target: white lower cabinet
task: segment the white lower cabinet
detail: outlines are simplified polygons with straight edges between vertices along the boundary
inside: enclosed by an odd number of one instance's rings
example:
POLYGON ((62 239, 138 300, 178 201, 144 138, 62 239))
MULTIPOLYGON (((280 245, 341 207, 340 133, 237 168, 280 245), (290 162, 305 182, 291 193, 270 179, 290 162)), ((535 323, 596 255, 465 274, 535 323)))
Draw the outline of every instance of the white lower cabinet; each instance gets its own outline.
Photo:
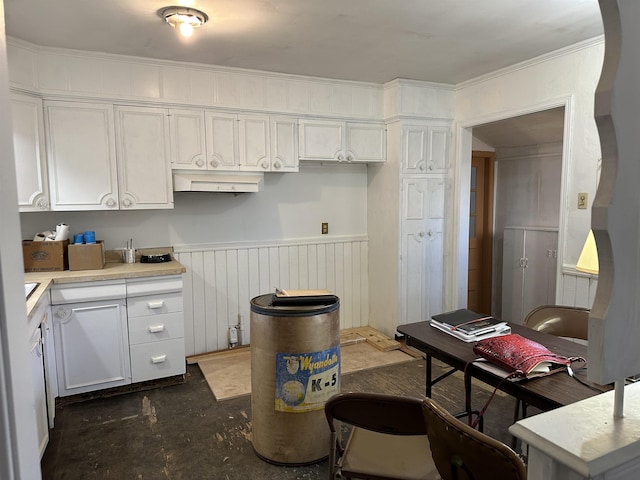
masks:
POLYGON ((47 408, 47 397, 45 385, 45 376, 43 356, 44 356, 41 332, 41 328, 37 327, 33 333, 30 340, 31 347, 30 350, 30 357, 34 394, 33 398, 39 451, 41 458, 48 443, 49 438, 47 408))
POLYGON ((86 302, 74 304, 57 305, 52 308, 55 325, 56 351, 59 394, 64 396, 123 385, 131 383, 125 299, 124 298, 107 301, 86 302))
POLYGON ((186 370, 185 355, 182 286, 182 276, 170 276, 166 277, 127 280, 128 316, 132 382, 138 382, 171 376, 184 374, 186 370))
POLYGON ((51 291, 52 311, 54 326, 58 395, 65 396, 182 374, 186 372, 185 355, 182 286, 182 275, 163 276, 109 281, 85 282, 54 286, 51 291))

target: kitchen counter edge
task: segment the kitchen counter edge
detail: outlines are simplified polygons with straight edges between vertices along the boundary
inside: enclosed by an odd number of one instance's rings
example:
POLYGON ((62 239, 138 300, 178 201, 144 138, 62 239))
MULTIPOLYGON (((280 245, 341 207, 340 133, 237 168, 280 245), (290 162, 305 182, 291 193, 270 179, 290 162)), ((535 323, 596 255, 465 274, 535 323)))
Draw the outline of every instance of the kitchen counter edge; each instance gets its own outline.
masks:
POLYGON ((94 270, 35 272, 25 273, 25 282, 36 282, 40 284, 27 300, 27 317, 30 318, 40 300, 52 284, 62 284, 95 281, 173 275, 181 274, 186 272, 186 268, 176 260, 163 263, 141 263, 137 262, 132 264, 116 263, 107 263, 103 269, 94 270))

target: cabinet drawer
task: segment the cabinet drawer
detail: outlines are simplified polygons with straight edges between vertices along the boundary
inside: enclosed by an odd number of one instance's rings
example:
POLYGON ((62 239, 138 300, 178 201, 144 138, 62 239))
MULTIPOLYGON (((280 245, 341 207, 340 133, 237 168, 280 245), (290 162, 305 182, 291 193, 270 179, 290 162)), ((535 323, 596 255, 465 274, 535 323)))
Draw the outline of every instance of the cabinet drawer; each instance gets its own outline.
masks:
POLYGON ((171 376, 185 373, 185 350, 184 339, 180 338, 130 346, 131 366, 132 382, 138 382, 171 376))
POLYGON ((183 306, 182 291, 162 294, 152 295, 130 298, 127 299, 127 313, 129 318, 136 317, 163 314, 177 312, 182 312, 183 306))
POLYGON ((132 345, 172 339, 184 337, 183 314, 182 311, 159 315, 151 315, 140 317, 129 317, 129 343, 132 345))

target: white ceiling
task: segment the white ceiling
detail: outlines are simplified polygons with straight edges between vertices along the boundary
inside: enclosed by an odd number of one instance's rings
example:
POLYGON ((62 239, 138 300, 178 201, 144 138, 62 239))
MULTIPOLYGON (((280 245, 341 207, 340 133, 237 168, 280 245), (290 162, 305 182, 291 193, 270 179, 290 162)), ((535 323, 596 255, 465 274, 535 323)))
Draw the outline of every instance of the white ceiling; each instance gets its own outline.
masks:
POLYGON ((184 42, 159 16, 157 11, 173 3, 163 0, 4 0, 7 35, 41 45, 296 74, 380 83, 400 78, 455 84, 601 34, 602 27, 597 0, 217 0, 173 1, 177 4, 199 8, 209 14, 209 22, 195 32, 192 38, 184 42))

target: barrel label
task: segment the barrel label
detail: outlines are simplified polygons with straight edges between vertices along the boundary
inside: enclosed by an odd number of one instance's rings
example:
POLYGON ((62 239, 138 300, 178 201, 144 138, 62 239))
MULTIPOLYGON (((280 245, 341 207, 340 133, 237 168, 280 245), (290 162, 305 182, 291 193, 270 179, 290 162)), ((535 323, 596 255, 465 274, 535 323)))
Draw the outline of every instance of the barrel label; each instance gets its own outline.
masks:
POLYGON ((327 399, 340 391, 340 345, 328 349, 316 352, 302 353, 276 353, 276 387, 275 410, 285 412, 305 412, 322 409, 327 399))

